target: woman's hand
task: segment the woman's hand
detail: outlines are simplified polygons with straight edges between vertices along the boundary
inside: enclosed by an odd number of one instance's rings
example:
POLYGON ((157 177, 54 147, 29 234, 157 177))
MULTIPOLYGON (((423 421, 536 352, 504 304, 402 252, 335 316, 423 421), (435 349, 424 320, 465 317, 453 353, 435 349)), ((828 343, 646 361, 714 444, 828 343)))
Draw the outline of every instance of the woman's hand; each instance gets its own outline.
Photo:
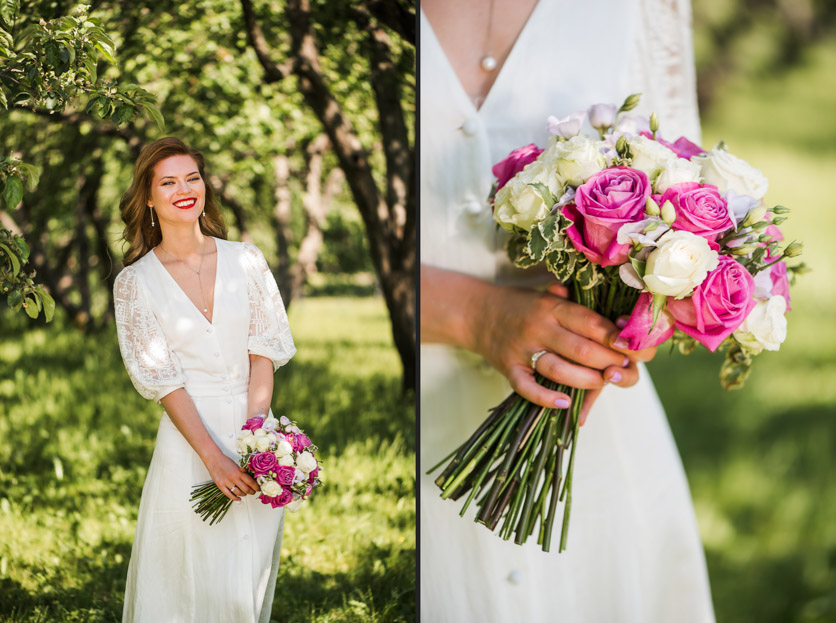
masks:
POLYGON ((649 360, 656 351, 630 351, 625 340, 618 339, 619 328, 604 317, 567 299, 564 286, 556 285, 546 292, 494 285, 468 276, 432 267, 422 266, 421 324, 422 340, 458 345, 478 353, 509 379, 514 390, 527 399, 542 406, 564 408, 569 405, 570 396, 546 388, 536 383, 530 357, 540 351, 547 351, 536 361, 537 372, 553 381, 589 390, 590 398, 584 402, 585 412, 606 382, 627 388, 638 381, 637 361, 649 360))
POLYGON ((213 480, 220 490, 232 501, 240 501, 240 496, 254 494, 259 490, 259 486, 253 478, 248 474, 244 468, 238 466, 234 461, 218 450, 218 453, 204 463, 213 480))

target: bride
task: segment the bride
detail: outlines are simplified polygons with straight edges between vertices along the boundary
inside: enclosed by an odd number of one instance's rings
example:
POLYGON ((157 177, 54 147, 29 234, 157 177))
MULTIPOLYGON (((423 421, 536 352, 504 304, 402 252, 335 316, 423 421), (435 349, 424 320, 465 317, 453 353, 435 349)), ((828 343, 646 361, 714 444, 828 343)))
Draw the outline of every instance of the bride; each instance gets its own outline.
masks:
POLYGON ((284 511, 260 503, 253 495, 260 487, 236 462, 235 438, 247 418, 270 413, 274 372, 296 353, 279 291, 261 252, 251 244, 230 242, 205 173, 203 155, 170 136, 146 145, 136 162, 133 182, 119 204, 129 247, 114 288, 118 340, 126 368, 139 394, 164 406, 153 455, 143 489, 127 581, 123 615, 125 622, 269 622, 279 560, 284 511), (193 485, 212 480, 235 503, 219 524, 204 523, 192 510, 189 499, 193 485))
POLYGON ((503 235, 496 231, 486 199, 492 183, 491 167, 515 148, 532 142, 545 147, 548 115, 562 117, 596 103, 620 103, 628 93, 643 92, 641 114, 657 111, 665 137, 699 139, 688 0, 459 0, 425 0, 421 4, 421 339, 421 619, 428 622, 477 621, 709 622, 714 620, 705 563, 684 471, 661 405, 642 365, 654 352, 627 352, 610 322, 568 301, 559 285, 544 292, 531 289, 545 278, 514 269, 505 257, 503 235), (465 440, 511 388, 538 404, 564 406, 569 397, 536 385, 530 358, 542 349, 549 352, 535 361, 538 372, 559 381, 593 390, 584 408, 590 414, 581 432, 574 474, 572 519, 567 552, 545 554, 534 542, 521 547, 502 540, 473 521, 473 510, 463 519, 458 516, 459 505, 441 499, 432 478, 423 473, 465 440))

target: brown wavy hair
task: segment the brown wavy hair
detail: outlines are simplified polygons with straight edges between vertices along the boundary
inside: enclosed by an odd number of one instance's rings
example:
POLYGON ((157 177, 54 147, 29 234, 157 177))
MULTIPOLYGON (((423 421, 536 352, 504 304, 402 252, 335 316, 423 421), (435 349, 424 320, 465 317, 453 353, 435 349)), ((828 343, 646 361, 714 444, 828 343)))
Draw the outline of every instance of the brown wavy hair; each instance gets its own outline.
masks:
POLYGON ((180 139, 173 137, 163 137, 143 147, 135 164, 132 183, 120 200, 120 209, 121 217, 126 226, 122 238, 129 245, 122 262, 126 267, 140 259, 162 240, 162 235, 159 225, 151 226, 151 214, 147 204, 150 198, 154 169, 157 163, 169 157, 177 155, 188 155, 195 161, 205 185, 205 216, 199 216, 199 226, 203 234, 223 239, 227 239, 227 228, 220 213, 215 194, 205 174, 205 162, 202 153, 188 146, 180 139))

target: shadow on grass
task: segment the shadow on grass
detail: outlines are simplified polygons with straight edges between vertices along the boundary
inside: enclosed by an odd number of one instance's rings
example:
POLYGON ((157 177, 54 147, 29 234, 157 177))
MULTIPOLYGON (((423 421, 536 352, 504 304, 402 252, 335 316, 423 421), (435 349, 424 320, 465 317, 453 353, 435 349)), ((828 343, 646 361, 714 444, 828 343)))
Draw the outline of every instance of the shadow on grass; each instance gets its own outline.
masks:
MULTIPOLYGON (((116 622, 121 621, 124 589, 131 544, 122 542, 103 542, 98 550, 104 555, 96 559, 82 559, 71 561, 61 573, 72 578, 50 582, 46 590, 35 592, 28 591, 20 583, 9 578, 0 578, 0 620, 10 623, 60 622, 79 621, 94 623, 116 622), (78 583, 78 578, 84 578, 83 583, 78 583), (67 584, 79 584, 68 588, 67 584), (120 555, 121 561, 115 562, 120 555)), ((30 569, 35 574, 40 572, 36 569, 30 569)))
POLYGON ((348 573, 323 574, 311 569, 295 566, 292 558, 282 562, 279 573, 273 611, 274 620, 291 623, 309 621, 325 613, 339 613, 339 621, 374 622, 401 622, 414 621, 416 602, 413 581, 416 549, 400 549, 390 545, 383 548, 371 542, 358 556, 360 563, 348 573))

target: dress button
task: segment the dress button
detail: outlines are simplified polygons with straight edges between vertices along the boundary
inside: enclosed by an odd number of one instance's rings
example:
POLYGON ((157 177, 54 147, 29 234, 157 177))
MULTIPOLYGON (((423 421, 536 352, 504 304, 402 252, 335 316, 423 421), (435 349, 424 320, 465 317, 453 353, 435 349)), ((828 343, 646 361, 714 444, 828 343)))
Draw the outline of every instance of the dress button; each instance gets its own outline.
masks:
POLYGON ((231 404, 232 402, 232 400, 230 399, 225 400, 226 404, 231 404))
POLYGON ((467 136, 474 136, 478 133, 479 129, 479 124, 478 119, 472 118, 465 121, 461 127, 463 133, 467 136))
POLYGON ((213 334, 215 330, 213 326, 211 326, 207 328, 207 332, 211 334, 212 332, 213 334))
POLYGON ((466 213, 471 216, 477 216, 481 214, 484 210, 484 204, 476 200, 467 201, 463 204, 463 208, 466 213))
POLYGON ((214 352, 216 353, 213 353, 215 357, 219 357, 220 355, 220 353, 218 352, 214 352))
POLYGON ((234 433, 228 433, 228 438, 232 438, 234 437, 234 433))
POLYGON ((249 535, 248 534, 244 534, 243 537, 244 540, 248 540, 249 539, 249 535))
POLYGON ((523 580, 523 573, 518 570, 512 570, 508 576, 507 579, 508 582, 513 585, 518 585, 522 584, 523 580))

